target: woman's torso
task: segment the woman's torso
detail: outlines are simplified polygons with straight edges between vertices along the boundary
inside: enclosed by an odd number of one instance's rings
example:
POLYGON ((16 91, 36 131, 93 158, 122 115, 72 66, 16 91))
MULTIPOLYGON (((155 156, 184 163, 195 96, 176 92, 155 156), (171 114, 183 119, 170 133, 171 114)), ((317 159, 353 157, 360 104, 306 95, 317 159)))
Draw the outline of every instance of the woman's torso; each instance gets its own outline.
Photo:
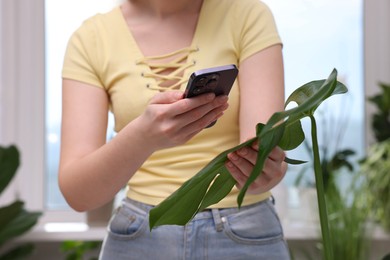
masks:
MULTIPOLYGON (((115 128, 118 132, 129 122, 142 113, 151 97, 160 91, 166 91, 170 86, 183 90, 190 75, 195 70, 222 65, 239 63, 251 54, 279 41, 278 35, 264 35, 264 40, 254 40, 256 32, 249 36, 247 17, 240 17, 241 12, 247 12, 250 16, 254 5, 258 8, 257 17, 267 10, 255 0, 246 0, 247 6, 239 5, 240 1, 230 0, 205 0, 199 14, 192 17, 176 31, 168 31, 166 38, 162 29, 152 34, 147 28, 159 28, 149 25, 129 26, 129 22, 118 7, 108 14, 97 16, 89 20, 83 28, 85 34, 94 34, 85 41, 93 41, 90 45, 90 62, 94 64, 91 70, 98 76, 94 79, 83 79, 81 75, 73 78, 104 88, 109 95, 111 107, 115 118, 115 128), (169 80, 161 79, 159 75, 177 71, 169 80), (180 30, 189 31, 184 37, 179 37, 180 30), (171 59, 180 59, 174 63, 171 59), (249 47, 241 46, 246 43, 249 47), (173 83, 180 83, 177 87, 173 83), (239 6, 242 10, 236 10, 239 6)), ((157 204, 177 189, 182 183, 195 174, 212 159, 220 153, 238 144, 239 140, 239 87, 236 80, 229 98, 229 108, 215 126, 205 130, 183 145, 155 152, 143 165, 129 182, 128 197, 152 205, 157 204)), ((235 188, 224 200, 214 207, 231 207, 236 205, 236 197, 238 192, 235 188)), ((252 203, 266 198, 269 194, 247 195, 244 204, 252 203)), ((64 75, 70 75, 71 71, 64 66, 64 75)), ((160 24, 163 28, 173 21, 167 21, 168 24, 160 24)), ((259 20, 256 16, 251 20, 259 20)), ((261 28, 257 30, 261 34, 261 28)))

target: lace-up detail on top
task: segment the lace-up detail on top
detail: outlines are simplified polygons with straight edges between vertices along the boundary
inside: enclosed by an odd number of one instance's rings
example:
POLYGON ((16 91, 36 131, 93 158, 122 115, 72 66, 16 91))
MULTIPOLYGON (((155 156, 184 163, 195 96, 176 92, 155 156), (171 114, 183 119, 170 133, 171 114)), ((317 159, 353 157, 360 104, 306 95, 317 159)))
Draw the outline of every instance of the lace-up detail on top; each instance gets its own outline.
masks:
POLYGON ((150 68, 150 72, 146 72, 142 73, 142 77, 155 79, 156 84, 148 84, 147 87, 153 90, 164 91, 178 89, 181 87, 179 86, 189 79, 183 77, 184 72, 186 69, 195 65, 195 61, 189 61, 188 57, 190 54, 199 50, 198 48, 191 47, 187 47, 164 55, 144 57, 136 62, 138 66, 138 64, 142 64, 146 65, 150 68), (170 61, 165 61, 170 59, 170 61))

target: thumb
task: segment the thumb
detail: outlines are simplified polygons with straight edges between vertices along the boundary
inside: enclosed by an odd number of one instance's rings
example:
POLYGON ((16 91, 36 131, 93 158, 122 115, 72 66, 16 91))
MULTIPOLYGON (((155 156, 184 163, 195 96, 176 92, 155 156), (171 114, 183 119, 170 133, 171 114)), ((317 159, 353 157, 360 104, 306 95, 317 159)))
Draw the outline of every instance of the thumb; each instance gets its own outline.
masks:
POLYGON ((184 94, 182 91, 168 91, 164 92, 161 92, 152 97, 151 101, 150 99, 150 104, 170 104, 182 99, 184 94))

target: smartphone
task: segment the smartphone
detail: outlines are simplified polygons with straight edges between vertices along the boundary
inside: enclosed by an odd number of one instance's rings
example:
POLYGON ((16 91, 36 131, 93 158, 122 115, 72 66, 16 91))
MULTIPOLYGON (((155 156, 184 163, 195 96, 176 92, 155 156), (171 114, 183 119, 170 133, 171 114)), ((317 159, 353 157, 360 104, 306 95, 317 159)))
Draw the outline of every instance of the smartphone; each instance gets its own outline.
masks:
MULTIPOLYGON (((186 88, 184 94, 184 98, 189 98, 197 96, 206 93, 213 92, 216 96, 223 95, 228 95, 238 74, 238 68, 233 64, 229 64, 231 65, 227 65, 204 69, 193 72, 190 77, 186 88)), ((213 126, 217 122, 215 121, 207 127, 213 126)))
POLYGON ((185 98, 189 98, 200 95, 205 93, 214 92, 216 96, 221 95, 228 95, 238 74, 238 68, 233 64, 227 65, 216 67, 199 70, 192 73, 189 79, 184 95, 185 98))

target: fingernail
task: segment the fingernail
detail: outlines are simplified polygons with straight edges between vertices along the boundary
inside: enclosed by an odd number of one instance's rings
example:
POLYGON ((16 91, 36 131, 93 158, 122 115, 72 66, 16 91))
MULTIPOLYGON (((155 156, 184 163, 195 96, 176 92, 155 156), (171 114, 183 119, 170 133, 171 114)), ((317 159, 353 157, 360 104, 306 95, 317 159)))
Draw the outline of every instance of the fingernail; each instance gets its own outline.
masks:
POLYGON ((206 97, 208 101, 209 100, 213 100, 215 96, 215 94, 213 93, 208 93, 206 97))
POLYGON ((226 96, 222 96, 218 97, 218 103, 221 104, 226 103, 228 99, 228 97, 226 96))
POLYGON ((238 158, 238 157, 234 152, 230 154, 229 155, 229 159, 232 160, 237 160, 238 158))
POLYGON ((233 163, 229 161, 226 163, 227 167, 232 168, 233 168, 233 163))

